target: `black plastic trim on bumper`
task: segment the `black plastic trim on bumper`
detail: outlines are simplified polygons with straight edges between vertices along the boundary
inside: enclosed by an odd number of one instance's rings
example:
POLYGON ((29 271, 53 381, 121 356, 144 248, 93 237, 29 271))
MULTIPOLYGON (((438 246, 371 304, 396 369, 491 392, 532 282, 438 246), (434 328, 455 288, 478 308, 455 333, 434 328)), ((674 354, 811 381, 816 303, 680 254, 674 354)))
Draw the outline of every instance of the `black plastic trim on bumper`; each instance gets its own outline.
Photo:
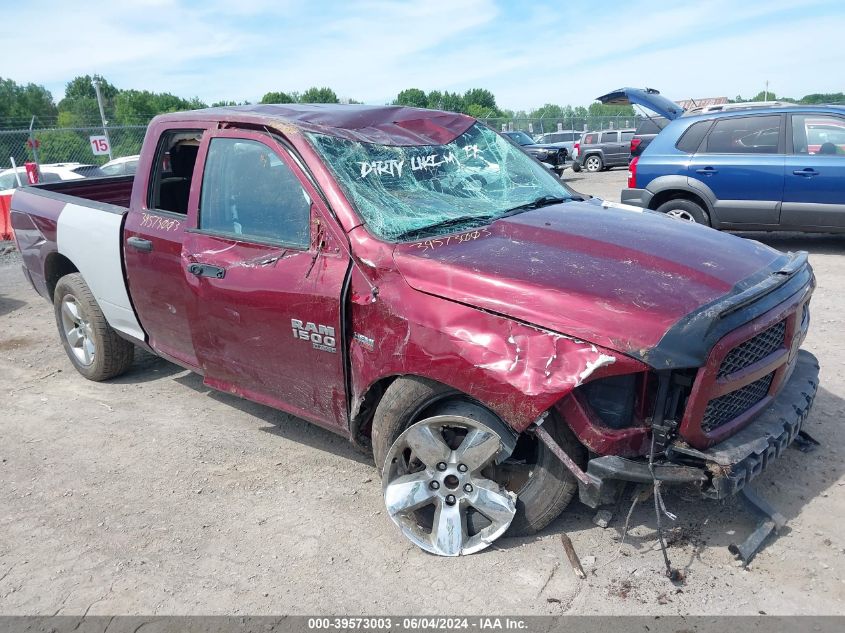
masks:
MULTIPOLYGON (((736 494, 778 457, 792 442, 801 430, 812 406, 819 384, 819 367, 816 358, 806 350, 799 350, 791 376, 773 402, 748 426, 729 438, 705 451, 693 449, 681 441, 674 442, 667 451, 668 463, 654 464, 656 478, 669 484, 699 484, 703 496, 719 499, 736 494)), ((582 502, 593 508, 606 503, 612 503, 622 482, 650 483, 652 479, 647 463, 614 456, 605 456, 589 460, 587 472, 597 482, 589 487, 579 483, 579 495, 582 502)))
POLYGON ((654 195, 646 189, 627 188, 621 191, 620 199, 621 203, 645 208, 649 208, 649 205, 654 195))
POLYGON ((708 470, 713 474, 711 482, 701 492, 706 496, 719 499, 734 495, 756 477, 788 447, 799 433, 811 409, 819 384, 819 368, 817 360, 812 354, 804 350, 799 350, 792 374, 774 401, 749 425, 734 435, 705 451, 698 451, 680 445, 671 447, 669 455, 675 454, 704 459, 708 470))

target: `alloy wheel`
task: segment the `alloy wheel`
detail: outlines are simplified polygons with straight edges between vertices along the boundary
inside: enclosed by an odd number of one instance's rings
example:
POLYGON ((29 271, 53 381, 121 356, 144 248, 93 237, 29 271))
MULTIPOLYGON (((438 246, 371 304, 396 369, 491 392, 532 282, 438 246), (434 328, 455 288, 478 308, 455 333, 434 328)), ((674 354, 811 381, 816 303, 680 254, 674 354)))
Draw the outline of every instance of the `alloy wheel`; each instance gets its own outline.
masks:
POLYGON ((667 210, 666 215, 670 217, 684 221, 689 222, 695 223, 697 221, 695 219, 689 211, 682 209, 672 209, 668 211, 667 210))
POLYGON ((92 326, 83 313, 75 297, 68 295, 62 301, 61 309, 62 331, 67 342, 76 360, 83 366, 87 367, 93 364, 96 351, 96 347, 94 342, 92 326))
POLYGON ((503 443, 496 432, 476 420, 456 415, 440 415, 420 421, 406 429, 397 439, 388 453, 384 467, 383 492, 388 513, 407 538, 426 551, 439 555, 454 556, 476 552, 487 547, 508 529, 516 513, 516 494, 489 477, 503 448, 503 443))

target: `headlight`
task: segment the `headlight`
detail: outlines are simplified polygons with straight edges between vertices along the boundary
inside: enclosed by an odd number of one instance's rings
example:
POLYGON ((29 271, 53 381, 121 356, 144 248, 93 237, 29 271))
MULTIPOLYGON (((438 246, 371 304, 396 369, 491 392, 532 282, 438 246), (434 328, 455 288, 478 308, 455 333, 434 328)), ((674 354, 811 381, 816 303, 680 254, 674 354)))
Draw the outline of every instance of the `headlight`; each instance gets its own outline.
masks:
POLYGON ((632 424, 633 420, 636 374, 628 374, 595 380, 580 387, 590 406, 606 426, 613 429, 620 429, 628 427, 632 424))

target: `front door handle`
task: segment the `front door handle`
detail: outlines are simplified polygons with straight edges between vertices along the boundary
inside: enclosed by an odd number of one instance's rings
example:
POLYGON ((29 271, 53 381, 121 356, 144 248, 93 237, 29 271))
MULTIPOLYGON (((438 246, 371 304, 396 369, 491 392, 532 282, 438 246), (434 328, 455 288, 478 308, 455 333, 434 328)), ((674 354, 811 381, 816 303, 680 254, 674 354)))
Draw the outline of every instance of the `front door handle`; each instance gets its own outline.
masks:
POLYGON ((193 263, 188 266, 188 272, 199 277, 208 277, 220 279, 225 278, 225 269, 221 267, 205 264, 193 263))
POLYGON ((135 236, 127 238, 127 244, 137 250, 144 252, 151 252, 153 249, 153 245, 152 241, 135 236))
POLYGON ((793 170, 793 174, 798 176, 809 177, 819 175, 819 172, 812 168, 806 168, 799 170, 793 170))
POLYGON ((696 172, 700 174, 709 175, 718 173, 718 170, 710 166, 705 167, 700 169, 697 169, 696 172))

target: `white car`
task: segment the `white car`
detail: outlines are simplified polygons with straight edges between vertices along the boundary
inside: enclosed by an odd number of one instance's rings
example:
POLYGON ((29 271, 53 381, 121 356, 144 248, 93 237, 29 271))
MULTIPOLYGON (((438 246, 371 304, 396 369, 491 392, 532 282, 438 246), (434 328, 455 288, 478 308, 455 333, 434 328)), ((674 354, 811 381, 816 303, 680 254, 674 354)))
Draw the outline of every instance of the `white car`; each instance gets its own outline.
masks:
MULTIPOLYGON (((103 175, 97 166, 78 163, 56 163, 54 164, 41 164, 40 169, 41 178, 39 183, 49 183, 70 180, 74 180, 103 175)), ((19 187, 15 172, 20 176, 20 183, 25 186, 28 182, 25 166, 19 166, 16 170, 10 168, 0 172, 0 195, 10 194, 19 187)))
POLYGON ((106 176, 113 176, 132 175, 136 171, 140 155, 131 155, 114 159, 103 165, 100 169, 106 176))

